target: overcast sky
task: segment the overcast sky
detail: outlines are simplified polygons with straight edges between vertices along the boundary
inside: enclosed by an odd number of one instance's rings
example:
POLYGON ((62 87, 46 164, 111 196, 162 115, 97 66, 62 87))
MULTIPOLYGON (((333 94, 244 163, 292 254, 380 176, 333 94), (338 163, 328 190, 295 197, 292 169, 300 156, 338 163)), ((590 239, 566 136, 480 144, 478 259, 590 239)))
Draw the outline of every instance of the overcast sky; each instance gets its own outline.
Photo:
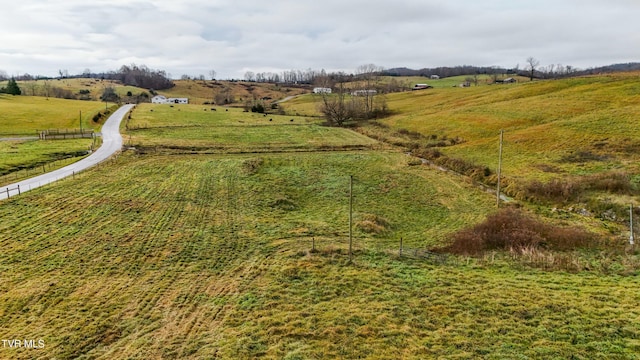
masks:
POLYGON ((543 65, 560 64, 583 68, 619 63, 640 61, 640 0, 300 0, 63 0, 0 0, 2 15, 0 22, 0 70, 10 75, 24 74, 57 76, 59 68, 76 75, 87 69, 96 72, 116 70, 123 64, 145 65, 153 69, 166 71, 175 79, 184 74, 209 77, 210 70, 216 70, 218 79, 243 78, 246 71, 263 72, 297 69, 317 69, 353 71, 360 65, 372 63, 385 68, 402 67, 415 68, 462 65, 524 67, 527 58, 533 56, 543 65))

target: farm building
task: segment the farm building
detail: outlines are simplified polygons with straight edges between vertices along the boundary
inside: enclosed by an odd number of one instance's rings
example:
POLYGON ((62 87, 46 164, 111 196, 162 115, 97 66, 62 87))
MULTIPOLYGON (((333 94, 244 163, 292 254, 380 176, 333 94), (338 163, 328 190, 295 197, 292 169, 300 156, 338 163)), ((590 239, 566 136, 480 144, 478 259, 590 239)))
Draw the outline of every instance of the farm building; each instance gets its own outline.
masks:
POLYGON ((356 90, 351 93, 352 96, 369 96, 374 95, 378 92, 375 90, 356 90))
POLYGON ((433 87, 427 84, 415 84, 412 90, 419 90, 432 88, 433 87))
POLYGON ((501 79, 496 80, 495 83, 499 83, 506 84, 511 83, 515 83, 518 81, 514 78, 510 77, 505 79, 499 80, 501 79))
POLYGON ((152 103, 157 104, 188 104, 188 98, 166 98, 165 96, 161 95, 155 95, 151 100, 152 103))
POLYGON ((313 92, 317 94, 320 93, 330 94, 332 93, 332 89, 331 88, 321 87, 317 87, 313 89, 313 92))
POLYGON ((435 80, 441 79, 440 78, 440 76, 438 75, 432 75, 431 74, 430 79, 435 80))

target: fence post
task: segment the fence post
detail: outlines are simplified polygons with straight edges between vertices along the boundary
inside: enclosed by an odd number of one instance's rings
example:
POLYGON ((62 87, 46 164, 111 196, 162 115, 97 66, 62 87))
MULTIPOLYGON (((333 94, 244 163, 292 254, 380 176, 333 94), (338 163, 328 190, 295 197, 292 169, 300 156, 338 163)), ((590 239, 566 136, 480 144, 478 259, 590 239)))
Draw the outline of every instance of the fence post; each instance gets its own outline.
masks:
POLYGON ((21 195, 20 185, 17 185, 18 193, 18 195, 21 195))
POLYGON ((316 251, 315 246, 315 237, 312 237, 312 252, 315 252, 316 251))
POLYGON ((7 196, 7 200, 10 196, 9 195, 9 189, 7 186, 6 190, 7 196))
POLYGON ((400 243, 399 256, 402 257, 403 249, 403 239, 402 236, 400 239, 400 243))

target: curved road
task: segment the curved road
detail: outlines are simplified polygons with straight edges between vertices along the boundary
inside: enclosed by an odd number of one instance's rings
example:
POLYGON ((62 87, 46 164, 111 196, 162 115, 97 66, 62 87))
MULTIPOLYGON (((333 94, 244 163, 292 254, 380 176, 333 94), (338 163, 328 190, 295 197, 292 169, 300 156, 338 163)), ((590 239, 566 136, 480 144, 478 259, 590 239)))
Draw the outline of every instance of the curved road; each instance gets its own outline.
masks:
POLYGON ((60 169, 18 182, 4 186, 0 188, 0 200, 2 200, 39 187, 59 180, 94 166, 121 150, 123 141, 119 131, 119 127, 122 120, 127 113, 134 105, 130 104, 121 107, 112 114, 106 121, 101 130, 103 141, 102 145, 91 155, 79 161, 60 169))

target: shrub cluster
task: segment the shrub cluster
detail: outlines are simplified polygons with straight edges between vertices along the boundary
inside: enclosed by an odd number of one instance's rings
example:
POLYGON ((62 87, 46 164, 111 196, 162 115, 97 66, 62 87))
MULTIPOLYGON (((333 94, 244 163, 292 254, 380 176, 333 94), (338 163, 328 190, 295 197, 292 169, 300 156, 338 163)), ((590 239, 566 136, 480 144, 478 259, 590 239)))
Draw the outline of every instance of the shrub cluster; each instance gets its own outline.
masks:
POLYGON ((629 174, 622 172, 611 172, 575 178, 565 179, 553 179, 545 183, 538 181, 532 181, 525 185, 522 192, 521 197, 526 200, 542 202, 565 203, 571 201, 579 200, 583 193, 587 191, 600 191, 618 194, 633 194, 635 190, 631 182, 631 178, 629 174))
POLYGON ((391 226, 390 222, 386 218, 373 214, 365 214, 361 216, 361 220, 356 223, 356 228, 357 228, 366 233, 375 234, 380 234, 386 232, 391 226))
POLYGON ((538 220, 526 215, 520 210, 513 208, 505 208, 487 217, 485 221, 473 227, 459 231, 453 237, 453 243, 447 247, 436 250, 463 255, 478 255, 491 250, 521 251, 534 248, 563 251, 594 246, 596 236, 581 229, 555 226, 538 220))
POLYGON ((446 156, 436 149, 432 148, 417 148, 412 151, 412 154, 421 158, 427 159, 435 164, 456 172, 470 177, 476 181, 488 184, 492 182, 491 176, 492 172, 488 167, 477 165, 469 161, 465 160, 446 156))

